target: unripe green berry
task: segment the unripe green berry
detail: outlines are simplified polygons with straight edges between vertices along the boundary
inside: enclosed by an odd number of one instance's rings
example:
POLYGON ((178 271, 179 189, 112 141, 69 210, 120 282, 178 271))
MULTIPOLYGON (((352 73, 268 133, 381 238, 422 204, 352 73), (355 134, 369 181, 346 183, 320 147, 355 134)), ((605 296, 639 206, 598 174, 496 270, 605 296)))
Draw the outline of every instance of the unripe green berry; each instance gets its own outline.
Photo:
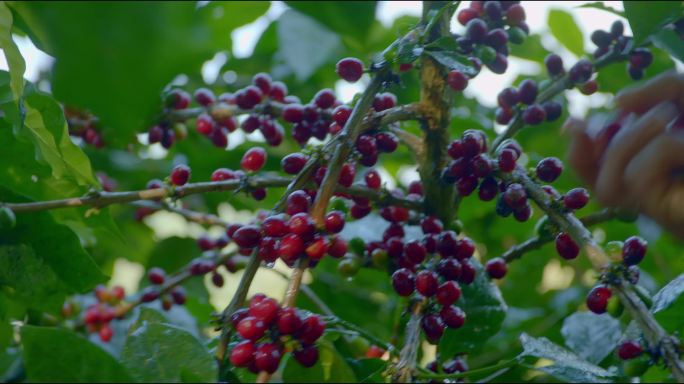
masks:
POLYGON ((348 254, 338 263, 338 272, 344 277, 353 277, 359 270, 361 266, 361 262, 360 258, 354 255, 348 254))
POLYGON ((521 28, 517 27, 511 27, 508 31, 508 37, 510 42, 514 44, 522 44, 525 40, 527 36, 526 34, 521 28))
POLYGON ((364 256, 366 244, 365 243, 362 239, 358 237, 355 237, 350 240, 348 244, 349 248, 355 255, 364 256))
POLYGON ((375 267, 382 270, 386 269, 388 265, 389 258, 386 250, 378 248, 378 249, 373 250, 371 257, 372 262, 375 267))
POLYGON ((614 261, 622 261, 622 255, 623 241, 609 241, 604 247, 606 254, 614 261))
POLYGON ((360 336, 355 336, 349 341, 349 345, 353 355, 359 357, 365 356, 366 353, 370 347, 369 341, 364 338, 360 336))
POLYGON ((535 232, 537 236, 543 239, 551 239, 555 238, 556 234, 558 233, 558 229, 554 223, 549 220, 548 216, 544 216, 538 220, 535 226, 535 232))
POLYGON ((643 375, 647 371, 651 364, 651 357, 647 354, 643 354, 636 358, 623 361, 623 372, 626 377, 637 377, 643 375))
POLYGON ((476 48, 475 53, 476 57, 480 59, 484 64, 492 63, 496 58, 496 51, 494 48, 484 45, 480 45, 476 48))
POLYGON ((624 306, 618 297, 616 295, 611 297, 608 301, 607 311, 611 316, 615 318, 619 318, 622 314, 624 310, 624 306))

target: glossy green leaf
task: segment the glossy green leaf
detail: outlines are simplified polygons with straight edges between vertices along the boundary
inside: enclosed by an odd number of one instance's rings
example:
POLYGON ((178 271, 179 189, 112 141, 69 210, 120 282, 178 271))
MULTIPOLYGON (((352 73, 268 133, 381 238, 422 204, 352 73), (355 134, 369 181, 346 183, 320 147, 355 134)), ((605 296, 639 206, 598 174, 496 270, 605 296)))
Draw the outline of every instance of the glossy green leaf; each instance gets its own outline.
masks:
POLYGON ((485 342, 500 330, 507 311, 507 307, 502 297, 498 287, 491 282, 481 264, 476 259, 470 259, 477 272, 475 281, 468 285, 461 284, 462 296, 455 305, 463 309, 467 316, 464 326, 458 329, 447 329, 439 344, 440 355, 442 359, 446 360, 459 353, 476 351, 483 347, 485 342))
POLYGON ((26 325, 21 328, 21 341, 23 348, 23 356, 28 382, 76 382, 81 383, 104 382, 131 382, 132 380, 125 367, 115 360, 113 356, 81 336, 69 330, 61 328, 39 327, 26 325))
POLYGON ((682 17, 682 7, 681 2, 673 1, 624 1, 623 3, 625 16, 628 20, 632 30, 636 43, 639 44, 643 42, 652 35, 657 33, 664 25, 682 17))
POLYGON ((25 62, 16 44, 12 38, 13 16, 5 1, 0 4, 0 48, 3 52, 7 61, 10 72, 12 93, 13 93, 15 102, 19 100, 23 94, 24 81, 23 77, 26 66, 25 62))
POLYGON ((684 325, 684 273, 667 284, 653 296, 653 303, 651 311, 658 322, 669 332, 680 331, 684 325))
POLYGON ((213 357, 202 343, 188 332, 176 326, 161 322, 161 315, 154 315, 147 309, 141 311, 140 317, 127 337, 121 358, 124 365, 136 381, 149 382, 181 382, 187 380, 194 382, 212 382, 216 380, 218 372, 216 363, 213 357))
POLYGON ((229 50, 231 45, 231 34, 233 30, 245 24, 252 22, 267 12, 270 5, 268 2, 253 1, 213 1, 200 8, 199 13, 206 21, 207 25, 211 28, 212 35, 216 40, 216 47, 223 50, 229 50))
MULTIPOLYGON (((605 2, 601 1, 596 1, 598 2, 594 2, 583 4, 576 7, 579 8, 590 8, 602 10, 613 14, 619 16, 624 17, 624 12, 618 10, 610 6, 605 4, 605 2)), ((603 28, 606 29, 608 28, 603 28)))
POLYGON ((298 11, 303 13, 315 19, 323 25, 345 37, 349 37, 363 44, 367 38, 368 33, 375 19, 375 15, 377 2, 375 1, 316 2, 302 1, 286 1, 287 5, 298 11))
POLYGON ((319 383, 342 382, 356 382, 357 380, 353 370, 347 363, 345 359, 339 354, 330 341, 323 339, 317 343, 319 350, 319 358, 316 364, 309 368, 305 368, 289 355, 285 359, 282 376, 285 383, 319 383))
POLYGON ((591 312, 576 312, 565 319, 561 331, 566 345, 577 354, 591 363, 598 364, 607 356, 613 352, 619 341, 622 333, 619 321, 607 314, 597 315, 591 312), (596 340, 602 340, 598 344, 596 340))
POLYGON ((299 81, 305 81, 321 66, 332 61, 337 58, 337 54, 341 48, 341 41, 339 36, 320 23, 304 14, 288 9, 278 20, 277 31, 279 51, 285 62, 294 73, 299 81))
POLYGON ((381 359, 373 358, 363 358, 361 359, 348 361, 349 365, 354 371, 359 382, 368 383, 384 383, 385 381, 383 374, 387 369, 389 362, 381 359))
POLYGON ((554 37, 570 51, 579 57, 584 56, 584 38, 581 31, 577 25, 573 16, 568 12, 558 9, 550 9, 548 17, 548 25, 554 37))
POLYGON ((520 341, 523 347, 523 351, 520 356, 529 356, 551 360, 554 364, 538 368, 538 370, 545 372, 559 380, 569 382, 605 383, 614 381, 616 375, 596 365, 589 363, 573 353, 555 344, 546 338, 534 338, 524 333, 520 337, 520 341))
POLYGON ((677 59, 681 62, 684 62, 684 41, 679 37, 675 31, 668 29, 663 29, 651 36, 651 39, 656 46, 661 49, 665 51, 670 55, 677 59))
POLYGON ((426 50, 425 53, 446 67, 450 70, 457 70, 469 76, 473 76, 477 74, 476 70, 473 66, 471 61, 466 56, 450 51, 444 51, 426 50))

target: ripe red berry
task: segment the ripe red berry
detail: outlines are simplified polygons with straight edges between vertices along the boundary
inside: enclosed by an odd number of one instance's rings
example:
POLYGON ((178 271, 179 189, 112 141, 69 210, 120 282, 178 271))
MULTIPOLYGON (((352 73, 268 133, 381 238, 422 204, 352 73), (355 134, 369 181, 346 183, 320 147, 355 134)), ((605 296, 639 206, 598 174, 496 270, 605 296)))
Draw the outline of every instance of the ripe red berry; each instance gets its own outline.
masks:
POLYGON ((381 132, 376 134, 375 135, 376 143, 379 151, 386 153, 391 153, 395 151, 398 145, 398 139, 393 133, 387 132, 381 132))
POLYGON ((571 81, 576 84, 582 84, 589 80, 594 70, 593 65, 591 62, 585 59, 581 59, 573 65, 569 72, 569 76, 571 81))
POLYGON ((154 301, 158 298, 160 294, 158 290, 151 287, 147 287, 142 293, 140 300, 145 303, 154 301))
POLYGON ((457 282, 453 281, 446 281, 438 287, 436 295, 437 300, 440 304, 444 306, 448 306, 454 304, 460 298, 461 294, 461 290, 457 282))
POLYGON ((630 266, 639 264, 643 259, 646 253, 647 249, 647 242, 643 239, 637 236, 633 236, 624 241, 622 252, 623 264, 630 266))
POLYGON ((466 313, 460 308, 452 305, 450 306, 444 306, 440 312, 440 316, 443 322, 450 328, 458 329, 464 325, 466 318, 466 313))
POLYGON ((472 18, 466 25, 466 37, 475 43, 482 43, 488 31, 487 25, 482 19, 478 18, 472 18))
POLYGON ((349 82, 353 83, 359 80, 363 74, 364 67, 362 62, 358 59, 349 57, 341 60, 336 64, 336 73, 343 79, 349 82))
POLYGON ((292 335, 299 331, 302 325, 302 320, 298 313, 296 309, 291 307, 287 308, 283 308, 278 312, 276 322, 279 332, 285 335, 292 335))
POLYGON ((434 295, 437 291, 439 284, 437 276, 434 272, 427 270, 422 270, 416 275, 415 282, 416 289, 419 293, 425 297, 430 297, 434 295))
POLYGON ((470 8, 465 8, 458 12, 457 18, 460 24, 464 26, 471 20, 479 16, 478 12, 470 8))
POLYGON ((335 104, 336 98, 334 92, 330 89, 323 89, 319 91, 314 97, 314 101, 317 106, 322 109, 326 109, 330 108, 335 104))
POLYGON ((304 367, 311 367, 315 365, 319 357, 319 353, 318 349, 315 345, 305 346, 304 345, 293 351, 293 356, 298 363, 304 367))
POLYGON ((218 273, 214 272, 212 275, 212 282, 214 285, 215 286, 220 288, 221 287, 224 285, 224 279, 222 275, 218 273))
POLYGON ((534 102, 537 96, 538 90, 537 82, 531 79, 526 79, 521 82, 518 89, 520 97, 520 101, 525 104, 530 105, 534 102))
POLYGON ((308 161, 309 157, 303 154, 299 153, 293 153, 284 157, 281 161, 281 166, 283 169, 283 171, 289 174, 296 174, 300 172, 306 163, 308 161))
POLYGON ((461 266, 460 262, 454 259, 443 259, 438 263, 437 270, 442 277, 447 280, 456 280, 460 277, 461 273, 461 266))
POLYGON ((369 188, 377 190, 380 189, 381 185, 381 177, 379 173, 375 170, 374 169, 370 169, 365 173, 364 178, 366 184, 369 188))
POLYGON ((184 109, 188 107, 190 103, 190 95, 186 92, 182 90, 176 89, 169 93, 167 99, 167 106, 172 108, 178 110, 184 109))
POLYGON ((487 149, 486 138, 485 134, 481 131, 477 130, 467 130, 462 134, 461 140, 463 148, 464 156, 469 157, 473 157, 483 152, 487 149))
POLYGON ((296 214, 292 216, 288 222, 288 228, 290 232, 300 236, 306 239, 310 238, 314 234, 315 230, 315 224, 312 218, 306 212, 302 212, 296 214))
POLYGON ((524 188, 521 184, 517 183, 511 183, 506 189, 503 195, 504 200, 509 207, 514 210, 520 209, 524 207, 527 202, 527 194, 524 188))
POLYGON ((241 162, 241 167, 246 171, 255 172, 260 170, 264 165, 266 160, 267 154, 263 148, 259 147, 255 147, 249 149, 243 156, 241 162))
POLYGON ((424 234, 432 233, 437 234, 441 233, 443 230, 443 225, 440 219, 434 216, 427 216, 421 220, 421 228, 424 234))
POLYGON ((556 54, 549 54, 544 61, 548 72, 551 77, 557 76, 563 73, 564 71, 562 58, 556 54))
POLYGON ((599 314, 605 313, 607 309, 608 301, 612 295, 611 289, 607 286, 603 285, 600 285, 593 288, 589 293, 586 299, 586 304, 589 309, 594 313, 599 314))
POLYGON ((441 338, 445 329, 445 325, 440 316, 433 314, 429 314, 424 316, 421 320, 421 326, 429 342, 435 343, 441 338))
POLYGON ((498 166, 500 171, 507 173, 512 172, 515 168, 518 155, 513 149, 506 148, 501 151, 498 156, 498 166))
POLYGON ((579 254, 580 250, 579 246, 572 238, 569 234, 562 232, 556 236, 555 243, 556 249, 559 255, 563 258, 567 260, 571 260, 576 258, 579 254))
POLYGON ((271 89, 269 93, 269 97, 274 100, 276 101, 283 102, 288 92, 288 90, 287 86, 283 83, 279 81, 278 81, 271 83, 271 89))
POLYGON ((276 371, 280 363, 281 357, 281 353, 279 348, 276 344, 272 343, 265 343, 257 346, 254 355, 254 364, 259 371, 263 371, 267 372, 271 374, 276 371))
POLYGON ((189 167, 181 164, 176 166, 173 168, 170 176, 172 184, 179 186, 185 185, 188 181, 191 175, 191 171, 189 167))
POLYGON ((252 79, 253 84, 257 86, 261 90, 264 95, 270 93, 272 80, 270 75, 266 73, 257 73, 252 79))
POLYGON ((461 283, 467 285, 472 283, 476 277, 477 271, 469 262, 465 261, 461 263, 461 273, 457 281, 461 283))
POLYGON ((298 338, 302 343, 308 344, 312 344, 322 336, 324 332, 326 327, 326 323, 320 316, 316 315, 309 315, 303 322, 298 338))
POLYGON ((508 61, 506 56, 500 53, 497 53, 494 61, 487 63, 486 65, 489 70, 496 74, 502 74, 506 72, 508 65, 508 61))
POLYGON ((185 303, 187 298, 185 289, 181 286, 177 286, 172 289, 170 293, 173 300, 175 304, 180 305, 186 304, 185 303))
POLYGON ((498 257, 488 261, 485 268, 488 274, 492 278, 497 279, 501 279, 506 275, 507 271, 507 265, 504 259, 498 257))
POLYGON ((267 324, 261 319, 257 318, 253 316, 246 316, 238 323, 237 328, 237 332, 245 339, 249 340, 254 341, 258 340, 263 337, 267 329, 267 324))
POLYGON ((512 4, 506 11, 506 20, 509 25, 513 26, 517 26, 524 22, 526 18, 525 12, 523 7, 519 4, 512 4))
POLYGON ((401 296, 408 296, 412 294, 414 290, 415 286, 415 277, 412 272, 405 268, 401 268, 393 273, 392 278, 392 284, 396 292, 401 296))
POLYGON ((278 242, 276 238, 266 236, 261 238, 258 245, 257 250, 258 255, 260 259, 268 263, 271 263, 276 261, 278 257, 277 248, 278 242))
POLYGON ((352 112, 352 110, 349 106, 345 105, 340 105, 334 109, 332 116, 334 121, 339 124, 340 128, 344 126, 349 118, 352 112))
POLYGON ((537 165, 536 170, 537 177, 542 181, 547 182, 552 182, 556 180, 560 175, 563 169, 563 164, 558 158, 554 157, 543 158, 537 165))
POLYGON ((205 107, 210 105, 214 103, 216 99, 214 93, 210 90, 206 88, 200 88, 195 91, 194 96, 195 100, 200 104, 205 107))
POLYGON ((235 231, 232 236, 233 241, 241 248, 251 248, 255 247, 258 243, 260 239, 260 228, 254 225, 244 225, 235 231))
POLYGON ((479 198, 484 201, 490 201, 495 198, 499 191, 498 186, 497 180, 491 177, 486 177, 480 184, 478 195, 479 198))
POLYGON ((274 215, 266 218, 261 225, 261 229, 266 236, 275 237, 281 237, 287 234, 289 229, 287 224, 284 218, 280 215, 274 215))
POLYGON ((166 276, 165 272, 162 268, 154 267, 149 270, 148 274, 148 278, 151 283, 156 285, 160 285, 164 283, 166 276))
POLYGON ((475 251, 475 244, 470 238, 464 237, 465 238, 458 239, 454 255, 458 260, 464 260, 472 257, 475 251))
POLYGON ((457 70, 451 70, 448 74, 447 82, 451 88, 455 91, 463 91, 467 87, 468 83, 468 77, 463 73, 457 70))
POLYGON ((332 233, 337 233, 341 232, 344 227, 345 223, 345 216, 343 212, 339 211, 330 211, 325 217, 325 227, 327 232, 332 233))
POLYGON ((341 258, 346 254, 348 250, 348 246, 346 240, 339 237, 334 237, 330 242, 328 246, 328 254, 332 257, 337 258, 341 258))
POLYGON ((99 337, 102 342, 109 342, 113 336, 113 330, 109 324, 104 324, 100 329, 98 333, 99 333, 99 337))
POLYGON ((249 315, 264 321, 267 326, 271 324, 276 318, 280 309, 279 305, 275 299, 269 297, 259 300, 251 300, 248 311, 249 315))
POLYGON ((531 125, 536 125, 541 123, 545 121, 546 117, 546 111, 541 105, 537 104, 532 104, 523 111, 523 120, 526 124, 531 125))
POLYGON ((282 238, 278 244, 277 251, 279 257, 285 261, 293 261, 303 253, 305 249, 304 243, 300 236, 295 234, 291 233, 282 238))
POLYGON ((305 251, 310 260, 315 261, 319 260, 326 254, 327 250, 327 243, 325 238, 321 236, 317 235, 314 239, 307 244, 305 251))
POLYGON ((292 123, 297 123, 303 120, 304 114, 304 107, 300 104, 289 104, 284 106, 282 112, 282 118, 286 121, 292 123))
POLYGON ((251 109, 253 108, 262 101, 263 95, 262 91, 256 86, 250 85, 236 93, 236 102, 238 106, 242 109, 251 109))
POLYGON ((623 360, 628 360, 633 359, 639 356, 643 353, 643 349, 638 341, 632 340, 628 340, 621 343, 618 347, 618 356, 623 360))
POLYGON ((230 361, 233 366, 238 367, 245 367, 252 363, 255 350, 254 344, 249 340, 244 340, 233 347, 230 353, 230 361))
POLYGON ((366 216, 371 212, 372 208, 372 207, 368 205, 354 204, 350 209, 350 214, 353 218, 358 219, 360 219, 366 216))
POLYGON ((286 204, 286 213, 289 215, 294 215, 301 212, 307 212, 311 203, 311 198, 305 191, 301 190, 297 190, 290 194, 287 199, 286 204))
POLYGON ((573 210, 581 209, 588 203, 589 199, 589 195, 587 190, 583 188, 574 188, 567 192, 563 199, 564 206, 568 209, 573 210))
POLYGON ((419 264, 424 261, 427 254, 427 251, 421 242, 416 240, 408 241, 404 246, 404 254, 408 259, 410 261, 415 264, 419 264))
POLYGON ((358 152, 365 156, 372 155, 377 153, 377 143, 375 137, 371 135, 365 134, 358 137, 356 144, 356 148, 358 152))
POLYGON ((516 106, 520 101, 520 97, 519 93, 515 88, 511 87, 507 87, 500 92, 497 97, 497 101, 499 106, 504 109, 509 109, 516 106))
POLYGON ((438 251, 442 257, 455 257, 458 245, 458 240, 455 231, 445 231, 440 234, 438 241, 438 251))
POLYGON ((447 152, 451 158, 455 160, 459 159, 465 155, 465 153, 463 147, 463 143, 459 140, 455 140, 450 143, 447 149, 447 152))

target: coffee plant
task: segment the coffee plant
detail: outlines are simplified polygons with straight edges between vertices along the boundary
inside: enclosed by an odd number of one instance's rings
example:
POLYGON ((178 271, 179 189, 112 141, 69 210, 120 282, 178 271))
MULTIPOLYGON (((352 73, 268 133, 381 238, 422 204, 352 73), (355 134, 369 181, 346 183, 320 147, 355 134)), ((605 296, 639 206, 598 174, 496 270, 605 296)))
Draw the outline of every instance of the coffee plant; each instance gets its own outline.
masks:
POLYGON ((571 382, 684 381, 680 332, 684 327, 684 281, 681 244, 636 212, 599 206, 562 159, 567 145, 560 128, 572 100, 585 94, 600 122, 596 134, 607 145, 630 119, 612 112, 605 96, 674 68, 684 57, 682 2, 624 2, 624 12, 598 2, 583 5, 576 14, 589 10, 618 19, 591 33, 588 47, 572 13, 552 8, 545 37, 527 27, 525 10, 539 5, 510 1, 423 1, 421 17, 401 16, 388 28, 375 20, 376 2, 292 2, 269 21, 249 58, 231 55, 231 32, 265 14, 270 4, 261 2, 0 3, 0 43, 10 71, 0 73, 0 366, 0 379, 9 382, 456 382, 567 381, 571 382), (469 96, 482 73, 506 74, 510 61, 531 69, 490 97, 493 108, 469 96), (56 60, 35 84, 24 80, 26 65, 12 35, 27 39, 56 60), (340 100, 334 84, 355 85, 359 91, 351 100, 340 100), (217 76, 200 76, 200 66, 216 53, 217 76))

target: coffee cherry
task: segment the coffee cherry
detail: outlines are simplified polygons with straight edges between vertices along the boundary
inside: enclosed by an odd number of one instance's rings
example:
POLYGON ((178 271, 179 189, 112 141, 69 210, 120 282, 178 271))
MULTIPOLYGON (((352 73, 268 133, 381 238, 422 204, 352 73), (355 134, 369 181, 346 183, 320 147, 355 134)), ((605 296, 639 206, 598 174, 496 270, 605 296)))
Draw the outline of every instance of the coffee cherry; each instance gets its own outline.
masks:
POLYGON ((513 117, 513 113, 511 109, 505 108, 497 108, 495 114, 495 119, 498 124, 505 125, 509 123, 513 117))
POLYGON ((307 346, 303 345, 293 351, 293 356, 298 363, 304 367, 308 368, 314 366, 318 360, 319 356, 319 352, 317 347, 313 345, 307 346))
POLYGON ((461 294, 461 290, 458 284, 454 281, 446 281, 437 288, 436 298, 439 303, 444 306, 448 306, 454 304, 460 298, 461 294))
POLYGON ((569 234, 562 232, 556 236, 555 243, 556 249, 559 255, 563 258, 567 260, 571 260, 576 258, 579 254, 580 250, 579 246, 572 238, 569 234))
POLYGON ((221 287, 224 285, 224 279, 222 275, 216 272, 212 274, 212 282, 214 285, 215 286, 220 288, 221 287))
POLYGON ((278 81, 271 83, 271 89, 269 93, 269 97, 275 101, 283 102, 288 92, 287 86, 283 83, 278 81))
POLYGON ((253 341, 257 341, 263 337, 267 329, 267 324, 261 319, 257 318, 253 316, 246 316, 238 323, 237 328, 237 332, 245 339, 253 341))
POLYGON ((653 56, 650 50, 643 48, 635 48, 630 55, 629 64, 630 62, 630 67, 635 69, 642 70, 650 66, 653 61, 653 56))
POLYGON ((187 108, 189 105, 191 100, 190 95, 186 92, 179 89, 175 89, 170 92, 166 98, 166 105, 174 109, 179 110, 187 108))
POLYGON ((542 104, 542 106, 546 114, 546 120, 549 122, 556 121, 561 116, 562 112, 562 107, 560 103, 555 101, 548 101, 542 104))
POLYGON ((371 135, 364 134, 358 137, 356 144, 356 148, 358 152, 365 156, 377 154, 377 143, 375 137, 371 135))
POLYGON ((495 57, 494 61, 490 62, 486 64, 487 68, 492 72, 496 74, 502 74, 506 72, 508 65, 508 61, 506 56, 498 52, 495 57))
POLYGON ((589 80, 594 70, 593 65, 591 62, 585 59, 581 59, 573 65, 569 72, 569 77, 571 81, 575 84, 582 84, 589 80))
POLYGON ((332 233, 337 233, 341 232, 344 227, 345 223, 345 217, 343 212, 339 211, 330 211, 325 217, 325 227, 327 232, 332 233))
POLYGON ((236 100, 236 104, 242 109, 251 109, 253 108, 262 101, 263 95, 262 91, 256 86, 251 85, 243 89, 242 89, 235 94, 236 100))
POLYGON ((589 195, 587 190, 583 188, 574 188, 567 192, 563 198, 563 202, 565 207, 570 210, 575 210, 583 208, 587 204, 589 199, 589 195))
POLYGON ((244 340, 233 347, 230 353, 230 361, 233 366, 238 367, 246 367, 253 361, 253 357, 255 350, 254 344, 249 340, 244 340))
POLYGON ((180 305, 182 305, 186 303, 187 297, 185 289, 181 286, 177 286, 172 289, 170 293, 173 300, 175 304, 180 305))
POLYGON ((537 165, 536 170, 537 177, 542 181, 547 182, 552 182, 556 180, 560 175, 563 169, 563 164, 558 158, 554 157, 543 158, 537 165))
POLYGON ((489 276, 494 279, 501 279, 506 275, 507 271, 507 265, 504 259, 498 257, 488 261, 485 268, 489 276))
POLYGON ((448 73, 448 77, 447 81, 450 87, 455 91, 463 91, 467 87, 468 83, 468 76, 457 70, 453 70, 448 73))
POLYGON ((334 121, 339 124, 340 128, 344 126, 352 113, 352 109, 348 106, 344 105, 340 105, 334 109, 332 116, 334 121))
POLYGON ((277 248, 278 242, 276 238, 266 236, 261 238, 258 245, 257 249, 257 253, 260 259, 268 263, 271 263, 276 261, 278 257, 277 248))
POLYGON ((302 320, 299 315, 296 309, 292 308, 283 308, 279 310, 277 315, 276 322, 279 332, 284 335, 292 335, 299 331, 302 324, 302 320))
POLYGON ((453 231, 445 231, 440 234, 438 241, 438 251, 442 257, 455 257, 458 246, 458 241, 456 233, 453 231))
POLYGON ((643 239, 637 236, 633 236, 625 240, 622 250, 622 258, 625 265, 631 266, 639 264, 643 259, 646 253, 647 249, 647 242, 643 239))
POLYGON ((315 228, 315 224, 312 218, 306 212, 302 212, 296 214, 292 216, 288 222, 288 226, 289 232, 293 233, 300 236, 304 238, 310 238, 314 234, 315 228))
POLYGON ((398 139, 393 133, 387 132, 381 132, 376 134, 375 135, 376 143, 379 151, 385 153, 391 153, 395 151, 398 145, 398 139))
POLYGON ((438 282, 437 275, 433 272, 427 270, 423 270, 416 275, 415 283, 416 289, 419 293, 425 297, 430 297, 434 295, 437 291, 439 283, 438 282))
POLYGON ((239 247, 244 248, 251 248, 255 247, 258 243, 260 239, 260 230, 258 226, 252 225, 245 225, 236 230, 233 234, 232 238, 239 247))
POLYGON ((281 239, 278 244, 277 251, 279 257, 285 261, 293 261, 303 253, 305 249, 304 243, 300 236, 296 234, 290 233, 281 239))
POLYGON ((458 12, 457 19, 461 25, 465 26, 471 20, 478 17, 479 16, 478 12, 470 8, 465 8, 458 12))
POLYGON ((298 104, 289 104, 284 107, 282 111, 282 118, 286 121, 292 123, 297 123, 303 120, 304 114, 304 109, 302 105, 298 104))
POLYGON ((265 219, 261 225, 261 229, 265 236, 276 237, 281 237, 287 234, 289 229, 285 220, 282 216, 275 215, 277 216, 270 216, 265 219))
POLYGON ((469 263, 469 262, 465 261, 461 263, 461 274, 458 279, 459 282, 467 285, 472 283, 476 277, 477 271, 473 265, 469 263))
POLYGON ((596 30, 590 35, 591 40, 596 46, 601 47, 607 47, 611 44, 613 39, 612 35, 608 32, 603 30, 596 30))
POLYGON ((520 102, 520 97, 519 93, 515 88, 511 87, 507 87, 498 94, 497 99, 498 104, 501 108, 508 109, 513 107, 520 102))
POLYGON ((102 342, 109 342, 113 336, 113 330, 109 324, 104 324, 100 329, 98 333, 99 337, 102 342))
POLYGON ((507 24, 512 25, 510 26, 515 26, 519 25, 525 21, 526 17, 524 9, 521 5, 517 4, 512 4, 506 11, 506 18, 507 24))
POLYGON ((485 38, 485 44, 499 51, 502 49, 507 49, 506 45, 508 42, 508 34, 504 30, 500 28, 496 28, 488 32, 485 38))
POLYGON ((456 280, 460 277, 461 273, 461 266, 460 262, 454 259, 448 258, 450 259, 443 259, 438 263, 437 268, 438 273, 446 280, 456 280))
POLYGON ((448 306, 444 306, 440 312, 440 316, 443 322, 450 328, 457 329, 463 326, 466 319, 466 315, 464 311, 458 307, 452 305, 448 306))
POLYGON ((443 363, 443 369, 444 373, 451 374, 456 373, 460 373, 468 371, 468 366, 463 358, 458 357, 458 358, 451 359, 443 363))
POLYGON ((469 196, 477 188, 478 184, 477 177, 470 175, 466 175, 457 181, 457 189, 460 196, 469 196))
POLYGON ((484 11, 491 21, 497 21, 501 19, 503 15, 503 12, 500 1, 484 1, 484 11))
POLYGON ((271 374, 276 371, 280 363, 281 357, 281 353, 279 348, 276 344, 272 343, 265 343, 257 346, 254 355, 254 363, 256 367, 259 371, 263 371, 267 372, 271 374))
POLYGON ((532 209, 529 203, 526 203, 525 205, 513 211, 513 215, 516 220, 520 222, 524 222, 526 221, 531 217, 532 213, 532 209))
POLYGON ((308 212, 309 207, 311 203, 311 198, 305 191, 301 190, 297 190, 289 195, 286 201, 286 213, 289 215, 294 215, 301 212, 308 212))
POLYGON ((545 121, 546 117, 546 111, 541 105, 537 104, 532 104, 523 111, 523 120, 526 124, 531 125, 536 125, 541 123, 545 121))
POLYGON ((326 109, 330 108, 335 104, 336 98, 334 92, 330 89, 323 89, 318 91, 314 98, 314 102, 318 107, 322 109, 326 109))
POLYGON ((454 256, 459 260, 464 260, 472 257, 475 251, 475 246, 474 242, 470 239, 466 237, 458 239, 456 247, 454 256))
POLYGON ((524 188, 521 184, 515 183, 511 183, 506 189, 503 195, 504 200, 508 206, 514 210, 520 209, 526 204, 527 200, 527 194, 524 188))
POLYGON ((206 107, 214 103, 216 99, 214 93, 210 90, 206 88, 200 88, 195 91, 194 96, 195 100, 201 105, 206 107))
POLYGON ((309 315, 303 322, 298 338, 302 343, 308 344, 312 344, 320 338, 323 334, 326 328, 326 324, 324 320, 320 317, 316 315, 309 315))
POLYGON ((443 225, 441 221, 437 217, 433 216, 427 216, 422 219, 420 224, 422 230, 424 234, 432 233, 437 234, 441 233, 443 230, 443 225))
POLYGON ((564 71, 562 58, 556 54, 549 54, 544 61, 548 72, 551 77, 555 77, 561 75, 564 71))
POLYGON ((363 74, 364 67, 362 62, 358 59, 354 58, 345 58, 336 63, 336 73, 343 79, 349 82, 353 83, 359 80, 363 74))
POLYGON ((580 92, 585 95, 591 95, 597 92, 598 90, 598 84, 596 80, 589 80, 584 84, 579 87, 580 92))
POLYGON ((188 181, 190 177, 191 173, 191 169, 186 165, 176 165, 173 169, 170 176, 171 182, 173 185, 180 186, 185 185, 188 181))
POLYGON ((393 287, 397 293, 401 296, 408 296, 412 294, 414 290, 415 286, 415 276, 409 270, 405 268, 401 268, 393 273, 392 278, 392 283, 393 287))
POLYGON ((639 356, 643 353, 643 349, 638 341, 632 340, 628 340, 621 343, 618 347, 618 356, 623 360, 628 360, 633 359, 639 356))
POLYGON ((280 310, 280 306, 274 299, 266 297, 266 298, 259 300, 251 300, 248 311, 249 315, 264 321, 267 326, 271 324, 276 318, 280 310))
POLYGON ((469 21, 466 26, 466 37, 470 40, 475 43, 482 43, 488 31, 487 25, 483 20, 478 18, 474 18, 469 21))
POLYGON ((464 156, 469 157, 473 157, 485 151, 486 149, 486 136, 480 131, 470 130, 466 130, 463 134, 461 140, 464 156))
POLYGON ((530 105, 534 102, 537 96, 538 92, 538 87, 536 81, 531 79, 527 79, 522 81, 520 85, 518 90, 520 97, 520 101, 525 104, 530 105))
POLYGON ((368 205, 354 204, 350 209, 350 213, 353 218, 356 219, 360 219, 366 216, 371 212, 372 208, 368 205))
POLYGON ((162 141, 164 134, 164 130, 162 127, 158 126, 154 126, 149 129, 148 134, 148 143, 151 144, 157 143, 162 141))
POLYGON ((607 286, 603 285, 600 285, 593 288, 589 293, 586 300, 586 304, 589 309, 594 313, 599 314, 605 313, 608 305, 608 301, 612 295, 611 289, 607 286))
POLYGON ((241 160, 241 167, 246 171, 251 172, 255 172, 260 170, 264 165, 266 160, 267 154, 263 148, 259 147, 255 147, 249 149, 243 156, 241 160))
POLYGON ((441 338, 443 334, 445 329, 445 325, 441 318, 435 314, 429 314, 424 316, 421 320, 421 326, 429 342, 435 343, 441 338))
POLYGON ((518 154, 512 149, 506 148, 501 151, 498 156, 498 167, 500 171, 507 173, 511 172, 515 169, 517 158, 518 160, 518 154))
POLYGON ((163 269, 156 267, 149 269, 148 276, 148 278, 151 283, 155 285, 160 285, 164 283, 166 276, 165 272, 163 269))
POLYGON ((250 115, 242 122, 241 126, 242 130, 246 133, 251 133, 260 128, 261 126, 261 120, 259 116, 257 115, 250 115))
POLYGON ((298 174, 302 170, 304 166, 308 161, 309 157, 303 154, 299 153, 293 153, 284 157, 281 161, 281 166, 284 172, 290 174, 298 174))
POLYGON ((490 201, 495 198, 498 193, 498 185, 497 180, 491 177, 486 177, 480 184, 478 195, 479 198, 484 201, 490 201))

